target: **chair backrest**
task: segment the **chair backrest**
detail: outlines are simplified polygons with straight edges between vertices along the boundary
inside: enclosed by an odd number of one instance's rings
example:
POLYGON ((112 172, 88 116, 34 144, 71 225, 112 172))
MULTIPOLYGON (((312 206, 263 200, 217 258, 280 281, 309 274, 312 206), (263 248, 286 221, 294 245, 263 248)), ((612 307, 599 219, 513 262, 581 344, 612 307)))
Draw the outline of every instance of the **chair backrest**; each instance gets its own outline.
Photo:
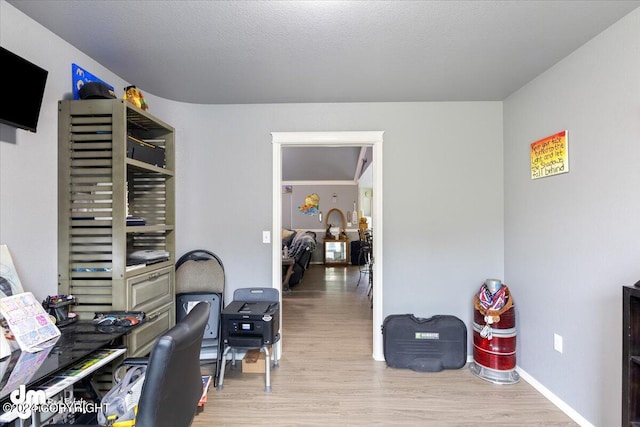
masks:
POLYGON ((202 392, 202 384, 200 366, 200 350, 205 326, 209 316, 209 304, 202 302, 196 305, 185 318, 164 334, 157 340, 151 352, 147 368, 146 375, 139 402, 139 409, 136 419, 136 427, 165 427, 189 426, 193 421, 202 392))
POLYGON ((218 256, 208 250, 198 249, 187 252, 176 263, 176 294, 193 293, 218 293, 223 294, 225 285, 225 275, 223 263, 218 256))
POLYGON ((251 288, 239 288, 234 291, 233 298, 234 301, 242 301, 253 302, 258 301, 275 302, 279 302, 279 293, 278 289, 274 288, 260 287, 255 287, 251 288))
POLYGON ((187 315, 192 307, 199 302, 203 301, 210 304, 209 320, 205 329, 203 340, 203 346, 208 346, 212 345, 211 341, 219 338, 220 314, 222 307, 222 295, 218 293, 201 293, 197 294, 180 294, 176 296, 176 321, 179 322, 187 315))

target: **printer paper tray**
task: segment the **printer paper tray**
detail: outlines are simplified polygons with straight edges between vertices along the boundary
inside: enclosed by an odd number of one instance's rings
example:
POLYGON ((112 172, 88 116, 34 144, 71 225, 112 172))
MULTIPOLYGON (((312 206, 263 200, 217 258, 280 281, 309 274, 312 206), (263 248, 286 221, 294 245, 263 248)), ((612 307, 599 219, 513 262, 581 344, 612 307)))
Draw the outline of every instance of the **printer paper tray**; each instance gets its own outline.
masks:
POLYGON ((263 346, 263 340, 261 336, 255 337, 246 337, 248 336, 240 337, 234 337, 230 336, 227 341, 227 345, 234 347, 251 347, 258 348, 263 346))

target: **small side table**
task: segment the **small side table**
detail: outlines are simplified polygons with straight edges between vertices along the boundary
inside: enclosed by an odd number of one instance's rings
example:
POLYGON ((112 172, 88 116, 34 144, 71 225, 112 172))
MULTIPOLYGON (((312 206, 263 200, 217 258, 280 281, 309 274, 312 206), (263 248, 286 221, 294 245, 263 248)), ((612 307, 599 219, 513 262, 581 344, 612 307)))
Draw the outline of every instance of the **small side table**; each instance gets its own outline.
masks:
POLYGON ((293 268, 295 263, 295 259, 291 257, 282 258, 282 266, 287 266, 287 270, 283 278, 282 285, 282 293, 290 293, 289 282, 290 278, 293 272, 293 268))

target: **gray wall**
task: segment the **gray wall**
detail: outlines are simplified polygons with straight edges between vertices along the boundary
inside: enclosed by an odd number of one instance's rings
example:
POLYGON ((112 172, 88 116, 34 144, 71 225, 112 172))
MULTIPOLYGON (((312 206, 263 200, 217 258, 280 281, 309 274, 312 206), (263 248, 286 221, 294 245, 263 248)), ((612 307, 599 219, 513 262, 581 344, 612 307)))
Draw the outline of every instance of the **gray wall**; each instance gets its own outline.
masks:
MULTIPOLYGON (((282 215, 283 219, 282 224, 284 228, 299 229, 326 229, 327 215, 331 209, 335 208, 340 209, 345 216, 345 221, 350 220, 348 215, 353 209, 353 203, 358 201, 357 185, 292 185, 292 193, 287 195, 283 194, 282 201, 282 215), (299 207, 305 203, 305 198, 312 193, 316 193, 320 198, 319 209, 323 214, 321 223, 317 215, 311 215, 303 214, 299 211, 299 207), (333 200, 333 194, 337 195, 334 204, 333 200)), ((331 215, 330 223, 340 228, 341 224, 338 214, 334 212, 331 215)), ((357 229, 357 222, 348 227, 357 229)), ((348 224, 345 222, 345 229, 348 224)))
POLYGON ((120 92, 127 83, 20 12, 4 1, 0 1, 0 41, 1 45, 49 71, 37 132, 32 133, 0 124, 0 243, 8 245, 25 291, 32 291, 38 299, 42 300, 48 295, 57 294, 57 130, 58 99, 71 98, 71 62, 75 63, 108 81, 120 92))
POLYGON ((640 177, 640 9, 616 24, 511 96, 504 102, 505 186, 505 279, 513 291, 519 314, 518 365, 597 427, 620 425, 621 409, 621 286, 635 283, 640 277, 640 201, 638 185, 640 177), (529 143, 564 129, 569 131, 569 173, 536 180, 530 180, 529 143), (553 333, 563 336, 564 347, 562 355, 553 350, 553 333))
POLYGON ((291 104, 255 105, 183 105, 171 115, 171 123, 178 128, 178 252, 203 245, 218 252, 228 268, 230 287, 265 284, 270 281, 270 247, 261 243, 261 231, 270 228, 272 207, 271 174, 271 131, 368 130, 384 130, 384 278, 384 313, 412 312, 424 316, 445 313, 455 314, 468 321, 472 312, 472 296, 485 277, 503 277, 502 107, 500 102, 472 103, 291 104))
MULTIPOLYGON (((470 320, 472 296, 483 279, 503 276, 502 109, 501 102, 428 103, 223 105, 189 105, 158 99, 141 87, 150 105, 150 111, 175 126, 177 142, 177 248, 179 254, 193 248, 208 248, 219 254, 225 263, 230 291, 238 287, 269 284, 271 279, 270 245, 262 244, 262 230, 270 230, 272 206, 271 131, 384 130, 385 246, 384 250, 384 313, 412 312, 422 317, 445 312, 470 320)), ((2 126, 3 141, 0 145, 1 184, 0 240, 10 246, 25 286, 40 297, 56 292, 57 258, 56 208, 57 100, 70 91, 70 65, 73 61, 120 88, 126 83, 3 1, 1 18, 2 44, 50 70, 39 131, 34 135, 2 126)))
MULTIPOLYGON (((619 425, 620 413, 621 335, 620 286, 640 279, 639 207, 638 194, 640 146, 640 14, 637 10, 503 102, 499 102, 447 103, 301 104, 205 106, 165 101, 145 92, 151 111, 177 128, 178 253, 200 247, 216 251, 225 263, 230 291, 241 286, 270 284, 270 245, 261 244, 262 230, 270 230, 272 208, 271 131, 384 130, 384 313, 455 314, 470 324, 473 295, 485 277, 503 278, 515 295, 518 318, 518 364, 530 375, 597 426, 619 425), (529 143, 562 129, 568 129, 571 173, 535 181, 529 180, 529 143), (554 331, 564 337, 564 354, 555 353, 552 347, 554 331)), ((0 243, 8 244, 25 288, 41 299, 57 291, 57 100, 70 92, 70 63, 75 62, 120 88, 128 83, 0 0, 0 39, 4 45, 50 71, 37 135, 0 125, 0 243)))

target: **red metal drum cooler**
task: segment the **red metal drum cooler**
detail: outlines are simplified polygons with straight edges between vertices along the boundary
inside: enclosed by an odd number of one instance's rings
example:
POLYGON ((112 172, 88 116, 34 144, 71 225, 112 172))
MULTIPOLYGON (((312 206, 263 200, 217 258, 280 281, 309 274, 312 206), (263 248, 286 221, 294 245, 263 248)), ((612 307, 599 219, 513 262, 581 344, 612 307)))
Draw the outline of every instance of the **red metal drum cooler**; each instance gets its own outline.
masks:
POLYGON ((473 356, 474 360, 470 365, 470 370, 476 375, 485 380, 499 384, 512 384, 518 382, 520 378, 516 370, 516 328, 515 305, 513 299, 507 286, 497 279, 487 279, 474 299, 473 336, 473 356))

